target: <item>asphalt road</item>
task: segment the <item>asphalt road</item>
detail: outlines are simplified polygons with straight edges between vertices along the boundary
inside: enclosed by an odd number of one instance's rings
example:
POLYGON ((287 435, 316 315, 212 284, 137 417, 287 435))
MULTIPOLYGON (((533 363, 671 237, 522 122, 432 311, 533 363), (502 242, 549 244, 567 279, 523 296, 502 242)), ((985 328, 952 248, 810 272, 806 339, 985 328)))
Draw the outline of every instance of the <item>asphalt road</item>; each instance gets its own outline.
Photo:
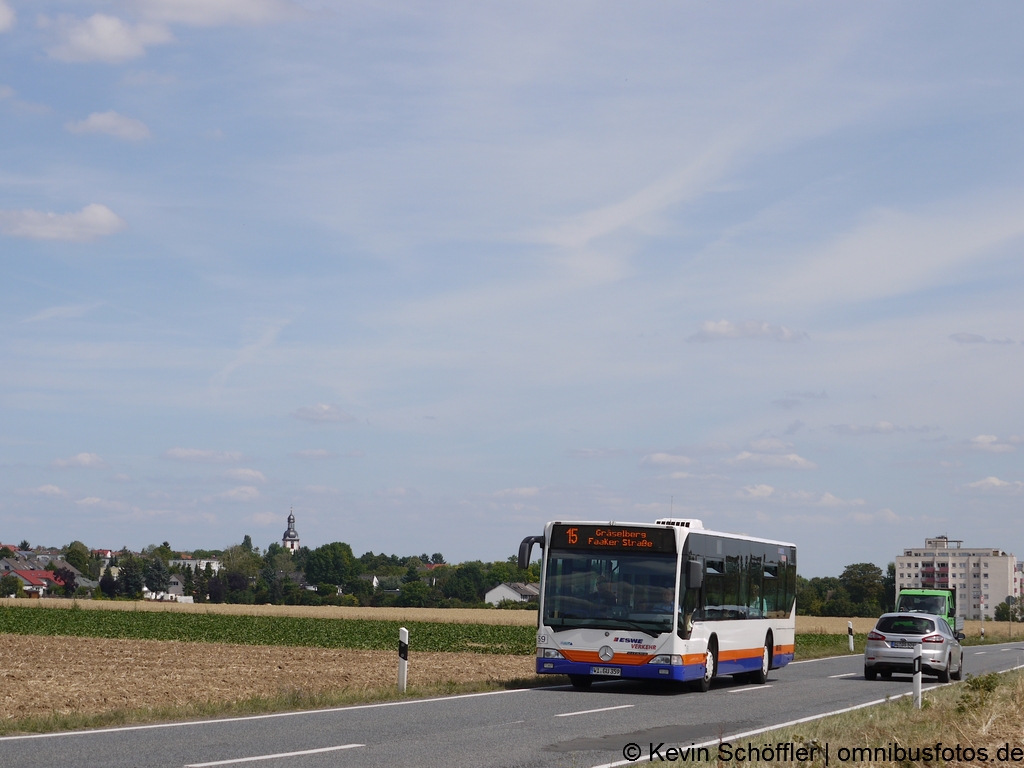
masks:
MULTIPOLYGON (((890 681, 864 681, 860 655, 794 663, 772 673, 766 686, 740 684, 728 677, 716 681, 711 691, 704 694, 614 682, 595 684, 589 692, 576 691, 567 686, 369 705, 318 711, 0 739, 3 765, 73 766, 77 768, 142 768, 222 765, 317 768, 329 766, 406 767, 550 766, 580 768, 623 762, 622 748, 632 741, 648 753, 650 744, 685 745, 704 742, 907 693, 911 688, 911 677, 897 675, 890 681)), ((976 674, 1024 666, 1024 642, 965 648, 965 672, 976 674)), ((926 689, 936 682, 925 677, 926 689)))

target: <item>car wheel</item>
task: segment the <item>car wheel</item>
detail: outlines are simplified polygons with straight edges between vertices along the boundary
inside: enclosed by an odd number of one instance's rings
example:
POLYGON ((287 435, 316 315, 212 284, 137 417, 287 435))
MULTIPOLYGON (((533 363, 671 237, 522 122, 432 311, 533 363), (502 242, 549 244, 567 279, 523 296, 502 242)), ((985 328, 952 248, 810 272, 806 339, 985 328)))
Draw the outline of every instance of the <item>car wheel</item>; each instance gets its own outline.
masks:
POLYGON ((771 642, 770 637, 767 637, 762 652, 761 665, 759 669, 751 673, 749 677, 750 681, 755 684, 766 684, 768 677, 768 673, 771 666, 771 642))
POLYGON ((707 692, 710 688, 711 680, 715 677, 717 666, 717 646, 712 642, 710 642, 705 655, 704 671, 702 676, 694 682, 694 689, 700 692, 707 692))
POLYGON ((951 678, 954 680, 959 681, 963 679, 963 655, 961 652, 959 663, 957 668, 955 672, 951 673, 951 678))
POLYGON ((864 670, 864 678, 869 681, 873 681, 877 678, 878 672, 874 669, 865 665, 864 670))
POLYGON ((951 654, 947 658, 946 666, 944 670, 940 671, 937 676, 939 683, 948 683, 950 680, 951 654))
POLYGON ((590 688, 593 681, 591 677, 587 675, 569 675, 570 684, 577 690, 586 690, 590 688))

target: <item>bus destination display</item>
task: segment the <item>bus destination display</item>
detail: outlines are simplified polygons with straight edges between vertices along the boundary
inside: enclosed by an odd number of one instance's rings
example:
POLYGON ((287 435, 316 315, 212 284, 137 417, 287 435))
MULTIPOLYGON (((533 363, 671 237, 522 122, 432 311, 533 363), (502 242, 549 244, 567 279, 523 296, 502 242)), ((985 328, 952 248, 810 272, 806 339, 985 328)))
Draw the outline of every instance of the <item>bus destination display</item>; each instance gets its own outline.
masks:
POLYGON ((558 524, 553 526, 551 540, 552 547, 557 548, 577 549, 620 550, 644 552, 676 553, 674 530, 659 528, 644 528, 631 526, 558 524))

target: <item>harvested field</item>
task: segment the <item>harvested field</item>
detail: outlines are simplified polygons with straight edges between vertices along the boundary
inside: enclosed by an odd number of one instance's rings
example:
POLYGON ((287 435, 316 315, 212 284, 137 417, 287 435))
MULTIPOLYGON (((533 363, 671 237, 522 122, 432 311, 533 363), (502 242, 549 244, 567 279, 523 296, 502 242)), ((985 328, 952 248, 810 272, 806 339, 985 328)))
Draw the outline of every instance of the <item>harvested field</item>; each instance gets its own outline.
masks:
MULTIPOLYGON (((6 720, 53 714, 95 714, 118 709, 163 709, 197 704, 235 702, 256 697, 272 697, 299 692, 305 695, 344 692, 360 693, 395 687, 397 654, 390 651, 254 646, 159 641, 3 635, 0 644, 0 710, 6 720)), ((413 653, 409 665, 409 686, 484 681, 501 681, 534 677, 533 657, 486 655, 467 653, 413 653)))
POLYGON ((852 620, 855 634, 866 634, 873 628, 877 620, 873 618, 851 618, 798 616, 796 620, 796 633, 801 634, 815 633, 832 634, 848 634, 847 622, 852 620))
POLYGON ((406 608, 391 607, 387 608, 364 607, 212 604, 194 604, 142 601, 79 600, 56 598, 37 600, 0 598, 0 606, 43 608, 69 608, 76 604, 84 610, 150 611, 232 615, 279 616, 302 618, 356 619, 442 623, 485 624, 504 626, 537 626, 537 612, 526 610, 406 608))

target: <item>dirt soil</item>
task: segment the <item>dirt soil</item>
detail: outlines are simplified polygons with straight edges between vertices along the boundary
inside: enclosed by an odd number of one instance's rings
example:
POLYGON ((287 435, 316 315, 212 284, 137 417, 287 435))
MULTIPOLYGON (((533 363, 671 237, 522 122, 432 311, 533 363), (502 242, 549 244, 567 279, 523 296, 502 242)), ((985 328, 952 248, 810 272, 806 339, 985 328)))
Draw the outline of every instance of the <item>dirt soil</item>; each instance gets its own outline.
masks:
MULTIPOLYGON (((0 635, 0 710, 6 720, 54 712, 92 714, 120 708, 145 708, 194 703, 238 701, 257 696, 273 696, 298 690, 308 694, 379 689, 394 686, 397 674, 397 654, 392 651, 339 650, 89 638, 0 635)), ((533 656, 507 656, 466 653, 413 653, 409 665, 409 686, 420 686, 433 683, 507 680, 534 676, 533 656)))

